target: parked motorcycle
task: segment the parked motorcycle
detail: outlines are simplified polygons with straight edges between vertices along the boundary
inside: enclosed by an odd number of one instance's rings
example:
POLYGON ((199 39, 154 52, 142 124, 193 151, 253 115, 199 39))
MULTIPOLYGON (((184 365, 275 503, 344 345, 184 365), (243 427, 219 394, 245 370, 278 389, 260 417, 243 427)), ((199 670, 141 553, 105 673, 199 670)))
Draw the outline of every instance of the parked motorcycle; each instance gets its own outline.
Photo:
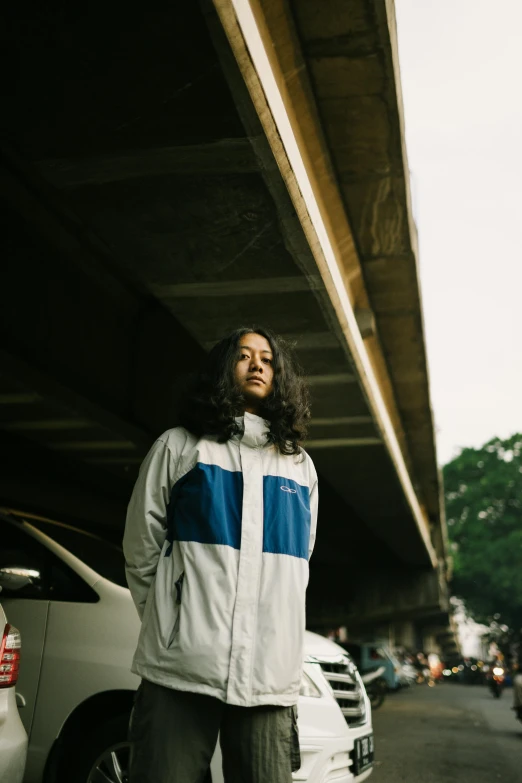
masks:
POLYGON ((426 684, 430 687, 434 687, 436 685, 436 681, 430 669, 426 667, 421 669, 417 670, 416 679, 416 684, 421 685, 426 684))
POLYGON ((495 666, 492 670, 491 675, 489 679, 489 687, 492 693, 495 698, 500 698, 502 694, 504 688, 505 680, 505 671, 503 667, 499 666, 495 666))
POLYGON ((402 687, 410 687, 414 685, 417 681, 417 671, 411 662, 407 662, 402 663, 399 675, 400 683, 402 687))
POLYGON ((383 703, 385 699, 387 691, 387 684, 383 676, 386 667, 382 666, 375 670, 366 673, 362 675, 362 679, 373 710, 378 709, 383 703))

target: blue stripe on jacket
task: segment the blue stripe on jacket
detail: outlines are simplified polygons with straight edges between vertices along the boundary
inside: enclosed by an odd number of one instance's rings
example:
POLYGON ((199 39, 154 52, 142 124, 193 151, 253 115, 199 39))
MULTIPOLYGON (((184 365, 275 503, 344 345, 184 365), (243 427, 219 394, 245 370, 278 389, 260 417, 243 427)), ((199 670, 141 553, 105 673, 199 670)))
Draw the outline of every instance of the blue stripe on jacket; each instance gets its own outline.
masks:
MULTIPOLYGON (((226 545, 240 550, 243 491, 243 476, 241 472, 226 470, 216 465, 197 463, 195 467, 179 480, 172 489, 167 515, 168 530, 167 539, 170 544, 165 553, 166 557, 171 554, 173 541, 179 541, 226 545)), ((263 476, 264 519, 263 540, 263 552, 286 555, 308 559, 308 552, 311 518, 308 487, 286 478, 274 476, 263 476)))
MULTIPOLYGON (((240 549, 243 490, 243 473, 225 470, 218 466, 197 463, 195 467, 177 482, 172 489, 167 515, 168 527, 167 541, 189 541, 207 544, 220 544, 240 549)), ((171 546, 165 554, 170 554, 171 546)))
POLYGON ((288 555, 300 558, 308 559, 308 555, 311 521, 311 516, 309 496, 309 488, 287 478, 269 475, 263 477, 264 513, 263 552, 288 555))

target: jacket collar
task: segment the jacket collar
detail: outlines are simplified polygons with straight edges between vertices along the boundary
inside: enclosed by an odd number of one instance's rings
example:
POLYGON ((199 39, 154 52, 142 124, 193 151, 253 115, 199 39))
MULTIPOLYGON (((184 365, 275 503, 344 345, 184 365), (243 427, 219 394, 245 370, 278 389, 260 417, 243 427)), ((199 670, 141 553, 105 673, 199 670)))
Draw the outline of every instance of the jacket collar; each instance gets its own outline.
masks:
POLYGON ((236 436, 242 444, 251 448, 261 448, 267 445, 267 437, 269 430, 269 422, 258 416, 247 412, 246 411, 243 417, 237 417, 236 421, 243 431, 236 436))

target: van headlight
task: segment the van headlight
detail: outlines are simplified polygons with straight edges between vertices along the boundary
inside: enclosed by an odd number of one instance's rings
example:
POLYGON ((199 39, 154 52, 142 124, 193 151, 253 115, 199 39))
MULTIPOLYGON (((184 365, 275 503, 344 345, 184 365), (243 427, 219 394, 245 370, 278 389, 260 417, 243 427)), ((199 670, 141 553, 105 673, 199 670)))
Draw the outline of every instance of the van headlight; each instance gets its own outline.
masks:
POLYGON ((322 693, 310 677, 303 671, 301 682, 300 691, 300 696, 319 698, 322 698, 322 693))

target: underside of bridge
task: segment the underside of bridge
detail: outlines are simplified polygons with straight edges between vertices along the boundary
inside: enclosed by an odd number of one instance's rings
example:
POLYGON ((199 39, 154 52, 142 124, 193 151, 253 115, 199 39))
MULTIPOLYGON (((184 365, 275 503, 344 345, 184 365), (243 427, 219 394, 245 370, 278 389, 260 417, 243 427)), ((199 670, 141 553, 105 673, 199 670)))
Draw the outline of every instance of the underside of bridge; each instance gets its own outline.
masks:
POLYGON ((4 46, 15 71, 4 84, 1 184, 4 217, 0 373, 0 502, 72 521, 117 538, 121 535, 126 503, 140 462, 155 436, 176 424, 179 395, 187 378, 216 339, 239 324, 265 324, 294 343, 313 392, 313 423, 307 445, 321 478, 320 530, 312 567, 309 606, 311 623, 417 615, 446 608, 444 542, 417 269, 403 133, 392 5, 377 0, 268 2, 172 3, 168 10, 105 9, 102 18, 93 7, 56 10, 13 5, 3 10, 4 46))

